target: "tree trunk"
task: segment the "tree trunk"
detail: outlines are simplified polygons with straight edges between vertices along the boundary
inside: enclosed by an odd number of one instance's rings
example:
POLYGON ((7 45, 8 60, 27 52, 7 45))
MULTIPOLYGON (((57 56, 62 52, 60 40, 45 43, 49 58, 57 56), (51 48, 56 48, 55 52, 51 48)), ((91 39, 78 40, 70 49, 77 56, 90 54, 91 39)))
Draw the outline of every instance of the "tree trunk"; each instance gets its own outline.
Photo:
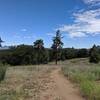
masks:
POLYGON ((56 64, 57 66, 58 58, 58 50, 56 48, 56 64))

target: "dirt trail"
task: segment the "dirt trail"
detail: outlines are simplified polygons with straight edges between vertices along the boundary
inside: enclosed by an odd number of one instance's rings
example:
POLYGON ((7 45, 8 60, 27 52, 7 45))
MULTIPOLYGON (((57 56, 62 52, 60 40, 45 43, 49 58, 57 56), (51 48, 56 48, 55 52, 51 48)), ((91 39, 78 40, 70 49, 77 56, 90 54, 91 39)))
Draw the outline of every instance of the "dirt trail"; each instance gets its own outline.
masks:
POLYGON ((61 97, 65 100, 83 100, 83 99, 80 95, 79 91, 74 87, 72 83, 71 83, 66 79, 65 78, 60 72, 59 70, 55 70, 52 74, 52 76, 54 79, 57 87, 57 91, 60 96, 61 94, 61 97))
POLYGON ((48 89, 42 93, 41 97, 43 97, 39 100, 84 100, 81 96, 79 90, 76 88, 75 87, 70 81, 69 83, 69 79, 68 81, 63 75, 62 76, 61 69, 55 69, 55 70, 51 72, 50 77, 51 82, 52 83, 48 84, 48 89))

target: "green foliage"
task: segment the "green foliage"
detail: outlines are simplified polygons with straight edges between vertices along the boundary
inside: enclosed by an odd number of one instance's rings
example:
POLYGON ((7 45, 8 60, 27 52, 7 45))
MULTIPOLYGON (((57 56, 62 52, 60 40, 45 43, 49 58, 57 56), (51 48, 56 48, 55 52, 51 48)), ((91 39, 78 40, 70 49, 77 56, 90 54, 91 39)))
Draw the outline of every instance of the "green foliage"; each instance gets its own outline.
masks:
POLYGON ((95 83, 88 80, 86 80, 82 82, 81 81, 80 88, 82 92, 83 96, 87 97, 88 99, 93 98, 92 95, 93 97, 93 93, 95 89, 95 83))
MULTIPOLYGON (((53 48, 54 49, 45 48, 44 45, 43 40, 39 39, 41 40, 37 40, 34 42, 34 46, 28 45, 20 45, 16 47, 10 47, 10 49, 8 50, 0 50, 0 60, 3 64, 18 65, 23 65, 34 64, 38 64, 49 63, 47 62, 58 60, 56 61, 60 60, 64 60, 63 61, 67 59, 78 58, 82 58, 87 57, 89 56, 89 50, 87 49, 83 49, 67 48, 61 48, 57 49, 57 50, 53 48)), ((90 58, 91 58, 95 59, 93 55, 92 57, 90 54, 90 58)), ((100 52, 100 48, 98 51, 100 52)))
POLYGON ((36 64, 40 64, 44 63, 44 64, 48 62, 49 58, 49 56, 47 51, 44 47, 44 44, 42 39, 38 40, 37 39, 34 43, 34 49, 36 56, 35 56, 37 59, 36 64))
POLYGON ((100 100, 100 85, 99 85, 92 81, 86 80, 88 81, 85 81, 80 84, 80 88, 83 96, 84 96, 89 100, 100 100))
POLYGON ((6 67, 2 64, 0 64, 0 81, 4 80, 6 72, 6 67))
POLYGON ((82 57, 85 58, 83 57, 88 57, 89 55, 89 53, 87 49, 83 48, 84 49, 79 49, 77 53, 77 57, 80 57, 78 58, 82 57))
POLYGON ((80 83, 84 80, 86 80, 86 77, 84 75, 77 72, 78 73, 71 73, 70 78, 72 81, 76 83, 80 83))
POLYGON ((42 39, 38 39, 40 40, 36 40, 34 43, 34 49, 35 47, 38 51, 38 49, 43 49, 44 48, 44 44, 42 39))
POLYGON ((94 94, 93 95, 95 100, 100 100, 100 84, 98 85, 96 85, 94 92, 94 94))
POLYGON ((62 57, 65 57, 65 59, 70 59, 78 57, 77 56, 77 51, 79 51, 73 48, 66 48, 64 49, 63 50, 62 57))
POLYGON ((100 80, 100 67, 99 66, 95 66, 97 67, 91 69, 90 72, 92 75, 93 73, 96 78, 95 79, 96 81, 100 80))
POLYGON ((100 59, 100 54, 98 49, 95 44, 91 49, 90 52, 90 57, 89 61, 93 63, 99 63, 100 59))
POLYGON ((76 49, 72 47, 73 48, 65 48, 62 50, 61 59, 63 60, 77 58, 84 58, 89 56, 89 50, 87 49, 76 49))
POLYGON ((61 52, 60 51, 63 45, 63 43, 61 39, 62 39, 62 37, 59 29, 56 33, 56 35, 57 36, 53 37, 53 43, 51 49, 52 47, 54 59, 56 60, 56 65, 57 63, 57 62, 61 56, 61 52))
POLYGON ((38 49, 32 46, 24 45, 20 45, 14 48, 9 49, 11 50, 5 51, 0 51, 0 61, 5 64, 6 63, 12 65, 22 65, 37 64, 41 64, 48 63, 49 57, 49 55, 48 50, 44 49, 46 48, 38 49))

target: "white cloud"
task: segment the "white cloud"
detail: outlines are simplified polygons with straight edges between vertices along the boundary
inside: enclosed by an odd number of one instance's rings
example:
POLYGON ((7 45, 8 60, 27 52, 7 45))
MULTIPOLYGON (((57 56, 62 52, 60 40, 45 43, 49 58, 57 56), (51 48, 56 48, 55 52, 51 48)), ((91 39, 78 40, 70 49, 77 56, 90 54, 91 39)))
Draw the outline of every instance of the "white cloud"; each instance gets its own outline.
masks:
POLYGON ((93 6, 100 5, 100 0, 82 0, 85 2, 83 3, 89 4, 93 6))
POLYGON ((52 36, 52 37, 56 35, 53 33, 47 33, 48 36, 52 36))
POLYGON ((23 36, 23 39, 34 39, 34 36, 23 36))
POLYGON ((28 30, 26 29, 21 29, 22 32, 26 32, 28 30))
MULTIPOLYGON (((85 10, 80 10, 76 13, 73 13, 73 17, 74 19, 72 24, 69 25, 65 24, 67 25, 62 25, 59 29, 64 32, 68 33, 70 37, 82 37, 90 35, 94 36, 95 35, 100 34, 100 8, 94 10, 93 9, 91 10, 87 10, 83 9, 85 10)), ((97 6, 100 5, 100 0, 83 0, 85 4, 89 4, 89 7, 97 6)))
POLYGON ((62 30, 61 31, 69 33, 70 36, 73 37, 81 37, 85 36, 92 35, 100 34, 100 9, 96 9, 98 10, 92 10, 80 12, 80 11, 76 13, 73 14, 73 16, 75 19, 72 25, 64 25, 58 29, 62 30))

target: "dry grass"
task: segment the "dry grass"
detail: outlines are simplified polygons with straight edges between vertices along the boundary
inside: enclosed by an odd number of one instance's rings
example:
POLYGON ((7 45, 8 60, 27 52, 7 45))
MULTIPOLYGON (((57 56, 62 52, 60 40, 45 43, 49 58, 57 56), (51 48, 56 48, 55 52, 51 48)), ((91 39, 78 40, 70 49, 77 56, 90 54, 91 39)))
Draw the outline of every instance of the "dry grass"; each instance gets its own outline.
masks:
POLYGON ((50 74, 45 74, 50 72, 50 70, 54 67, 49 67, 45 65, 40 65, 42 66, 23 66, 9 67, 7 71, 5 79, 0 85, 0 100, 39 100, 39 95, 40 91, 45 91, 46 89, 46 84, 50 83, 49 82, 48 76, 46 76, 50 74))

